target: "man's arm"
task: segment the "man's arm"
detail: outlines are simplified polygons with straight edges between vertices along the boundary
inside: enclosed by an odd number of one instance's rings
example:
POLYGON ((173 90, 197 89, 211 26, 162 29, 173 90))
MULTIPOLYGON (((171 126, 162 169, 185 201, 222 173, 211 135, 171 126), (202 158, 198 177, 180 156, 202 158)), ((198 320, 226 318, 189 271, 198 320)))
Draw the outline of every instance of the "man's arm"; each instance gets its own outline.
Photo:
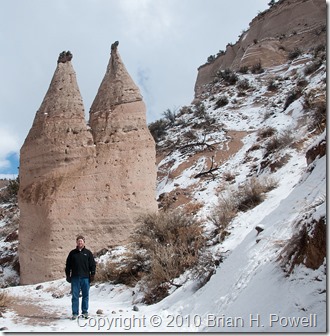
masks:
POLYGON ((96 265, 95 260, 92 253, 90 251, 89 266, 89 270, 91 275, 95 275, 96 269, 96 265))
POLYGON ((70 277, 71 269, 72 269, 71 258, 71 252, 70 252, 66 260, 66 262, 65 273, 67 278, 70 277))

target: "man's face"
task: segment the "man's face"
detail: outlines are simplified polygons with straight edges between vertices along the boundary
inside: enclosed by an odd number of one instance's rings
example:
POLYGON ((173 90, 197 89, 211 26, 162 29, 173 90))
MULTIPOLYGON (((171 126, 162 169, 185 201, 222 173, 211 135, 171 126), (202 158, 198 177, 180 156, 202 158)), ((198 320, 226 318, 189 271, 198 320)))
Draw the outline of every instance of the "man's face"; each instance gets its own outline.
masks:
POLYGON ((84 240, 82 239, 77 239, 76 243, 78 248, 81 249, 83 248, 85 244, 84 245, 84 240))

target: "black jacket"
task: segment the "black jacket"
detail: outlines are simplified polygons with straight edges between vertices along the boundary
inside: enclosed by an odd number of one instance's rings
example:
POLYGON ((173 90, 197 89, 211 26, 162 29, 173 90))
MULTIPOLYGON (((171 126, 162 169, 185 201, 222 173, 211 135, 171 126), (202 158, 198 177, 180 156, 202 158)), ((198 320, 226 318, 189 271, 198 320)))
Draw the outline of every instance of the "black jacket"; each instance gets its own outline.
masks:
POLYGON ((74 276, 88 277, 91 275, 95 275, 96 265, 92 252, 84 247, 80 252, 78 248, 76 248, 70 252, 67 258, 65 272, 67 277, 74 276))

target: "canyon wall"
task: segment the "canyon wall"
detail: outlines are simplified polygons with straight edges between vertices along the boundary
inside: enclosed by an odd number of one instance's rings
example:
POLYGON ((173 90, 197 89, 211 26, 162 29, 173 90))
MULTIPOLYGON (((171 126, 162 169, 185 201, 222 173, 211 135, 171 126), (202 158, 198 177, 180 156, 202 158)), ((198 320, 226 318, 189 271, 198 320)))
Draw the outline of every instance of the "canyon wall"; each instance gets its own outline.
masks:
POLYGON ((256 16, 251 22, 248 30, 243 33, 235 44, 228 44, 225 51, 219 54, 214 60, 199 67, 195 87, 195 98, 198 98, 204 91, 203 86, 212 82, 217 71, 228 68, 236 71, 243 67, 250 67, 255 65, 260 62, 261 66, 265 68, 282 64, 286 62, 290 53, 297 49, 302 52, 309 51, 313 48, 319 45, 326 45, 327 38, 326 35, 327 14, 326 1, 322 0, 279 0, 272 7, 256 16))

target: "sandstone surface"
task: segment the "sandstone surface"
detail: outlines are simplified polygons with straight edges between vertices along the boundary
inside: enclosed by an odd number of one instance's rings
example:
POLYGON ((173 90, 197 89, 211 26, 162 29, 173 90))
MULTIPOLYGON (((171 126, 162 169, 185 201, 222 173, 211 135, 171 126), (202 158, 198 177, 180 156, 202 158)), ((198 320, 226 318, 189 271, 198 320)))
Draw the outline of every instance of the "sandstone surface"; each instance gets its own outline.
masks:
POLYGON ((255 17, 251 22, 248 30, 243 33, 235 44, 228 44, 225 51, 219 54, 214 60, 199 67, 195 87, 195 98, 198 98, 203 92, 204 85, 211 83, 214 78, 217 71, 228 68, 236 71, 242 67, 250 67, 260 63, 263 68, 282 64, 288 60, 288 55, 298 48, 302 52, 307 51, 319 45, 326 45, 327 38, 326 35, 326 2, 323 0, 279 0, 272 7, 255 17))
MULTIPOLYGON (((99 191, 99 207, 108 209, 108 216, 105 220, 113 224, 113 233, 116 237, 115 242, 124 242, 130 229, 134 224, 134 219, 142 213, 157 211, 156 193, 155 189, 156 183, 156 155, 155 142, 149 131, 146 121, 146 108, 139 90, 124 66, 117 49, 118 43, 114 43, 111 48, 111 55, 107 70, 90 110, 90 123, 96 147, 96 164, 94 168, 99 177, 95 180, 96 187, 99 191)), ((100 212, 97 216, 102 217, 100 212)))
POLYGON ((72 56, 69 52, 61 52, 51 84, 36 115, 31 129, 21 149, 20 162, 20 179, 19 202, 21 217, 19 229, 19 246, 20 278, 21 284, 29 284, 52 280, 63 277, 66 257, 70 250, 75 247, 75 237, 79 234, 86 236, 86 246, 94 252, 127 242, 139 215, 158 210, 155 198, 156 171, 155 160, 155 145, 146 124, 146 111, 141 94, 124 67, 115 45, 112 51, 108 69, 91 109, 90 128, 86 123, 83 104, 71 62, 72 56))

